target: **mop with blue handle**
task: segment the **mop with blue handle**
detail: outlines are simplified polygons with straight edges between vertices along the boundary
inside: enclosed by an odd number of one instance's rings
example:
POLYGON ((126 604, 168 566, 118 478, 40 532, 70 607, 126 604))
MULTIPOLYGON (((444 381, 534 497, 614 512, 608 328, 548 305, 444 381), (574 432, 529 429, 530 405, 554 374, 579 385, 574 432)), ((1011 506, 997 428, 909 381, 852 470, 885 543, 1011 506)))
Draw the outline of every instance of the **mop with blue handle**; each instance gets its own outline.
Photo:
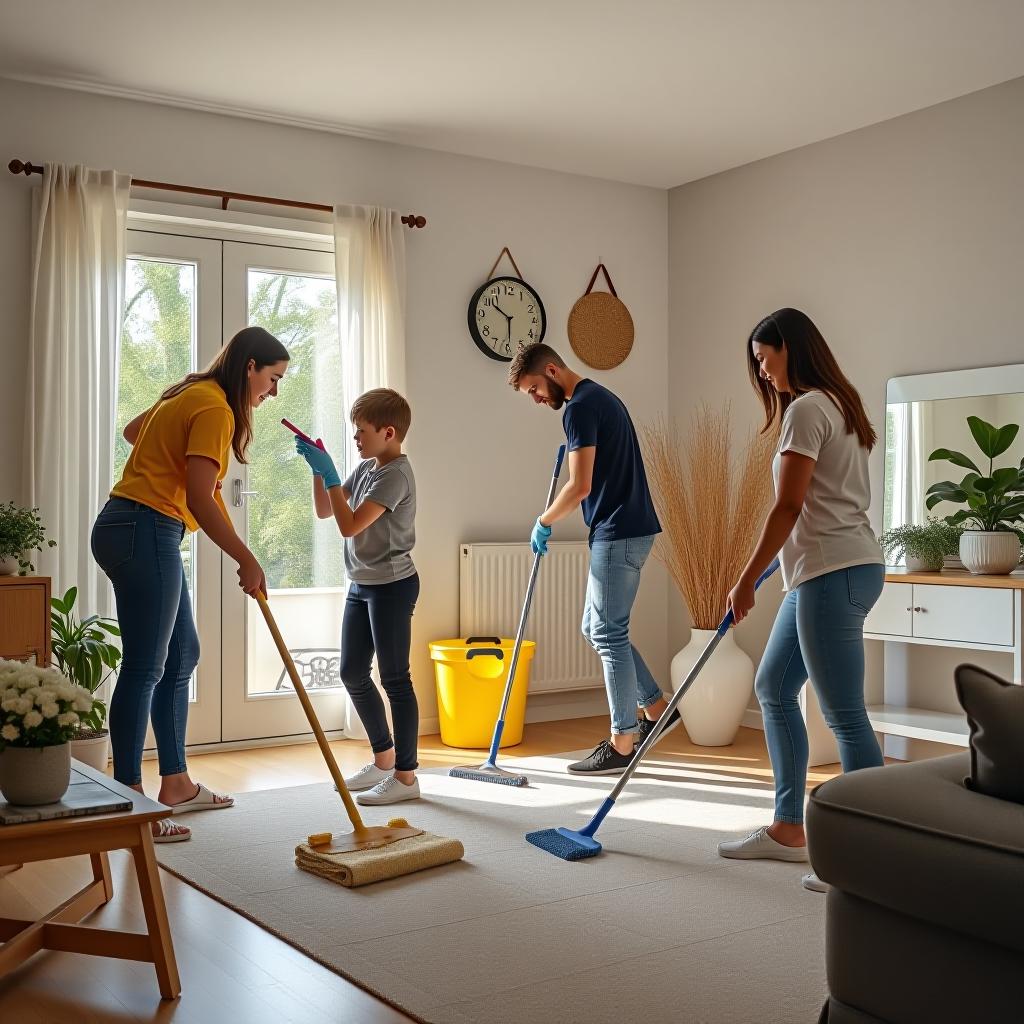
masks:
MULTIPOLYGON (((602 845, 594 837, 597 830, 648 751, 657 742, 676 707, 695 680, 733 623, 733 612, 729 610, 708 644, 682 684, 669 701, 654 727, 636 752, 630 763, 587 826, 579 831, 559 827, 529 833, 525 837, 528 842, 564 860, 571 861, 585 859, 601 853, 602 845)), ((780 567, 776 559, 755 583, 755 590, 780 567)))
MULTIPOLYGON (((488 758, 482 765, 472 765, 453 767, 449 772, 449 777, 454 777, 514 786, 526 786, 530 782, 525 775, 497 768, 496 760, 505 722, 505 717, 511 694, 539 567, 543 552, 537 551, 535 556, 517 632, 500 710, 495 726, 488 758)), ((565 444, 559 447, 551 480, 545 510, 550 506, 554 498, 565 452, 565 444)))

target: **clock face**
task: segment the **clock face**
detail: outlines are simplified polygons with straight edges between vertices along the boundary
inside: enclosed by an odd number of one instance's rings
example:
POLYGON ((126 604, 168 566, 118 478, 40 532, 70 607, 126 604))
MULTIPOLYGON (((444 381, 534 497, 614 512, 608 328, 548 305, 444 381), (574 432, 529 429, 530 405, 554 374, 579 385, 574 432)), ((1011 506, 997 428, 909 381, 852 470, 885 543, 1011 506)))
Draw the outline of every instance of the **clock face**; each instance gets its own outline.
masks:
POLYGON ((475 292, 468 306, 468 326, 475 343, 487 355, 497 360, 511 361, 520 343, 527 345, 543 340, 546 327, 546 319, 543 305, 538 295, 527 283, 517 277, 498 277, 488 281, 475 292))

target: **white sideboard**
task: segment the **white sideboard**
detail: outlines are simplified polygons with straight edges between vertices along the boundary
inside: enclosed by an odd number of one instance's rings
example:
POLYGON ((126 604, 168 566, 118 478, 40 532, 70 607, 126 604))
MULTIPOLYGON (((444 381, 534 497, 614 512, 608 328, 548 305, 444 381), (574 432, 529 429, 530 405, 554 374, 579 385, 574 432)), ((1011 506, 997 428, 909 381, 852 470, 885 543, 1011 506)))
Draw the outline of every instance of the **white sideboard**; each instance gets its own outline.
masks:
POLYGON ((959 650, 1000 652, 1012 655, 1011 681, 1021 685, 1024 648, 1024 574, 1018 571, 1007 576, 976 576, 962 570, 937 573, 917 573, 899 569, 888 569, 882 596, 865 621, 865 638, 882 641, 885 647, 882 694, 867 693, 869 719, 879 733, 967 746, 969 733, 965 716, 905 706, 899 699, 905 681, 898 665, 898 645, 914 644, 954 648, 959 650))
MULTIPOLYGON (((967 661, 971 650, 1011 654, 1011 682, 1024 684, 1024 572, 1018 571, 1007 576, 975 576, 964 570, 945 570, 940 573, 913 572, 889 566, 881 596, 865 622, 865 641, 880 641, 883 647, 881 672, 871 671, 871 655, 865 682, 865 696, 869 718, 876 733, 967 747, 970 732, 965 715, 908 705, 907 645, 924 645, 962 650, 967 661)), ((804 702, 810 742, 810 765, 818 765, 839 760, 835 745, 811 694, 804 702)), ((953 693, 952 672, 941 684, 953 693)))

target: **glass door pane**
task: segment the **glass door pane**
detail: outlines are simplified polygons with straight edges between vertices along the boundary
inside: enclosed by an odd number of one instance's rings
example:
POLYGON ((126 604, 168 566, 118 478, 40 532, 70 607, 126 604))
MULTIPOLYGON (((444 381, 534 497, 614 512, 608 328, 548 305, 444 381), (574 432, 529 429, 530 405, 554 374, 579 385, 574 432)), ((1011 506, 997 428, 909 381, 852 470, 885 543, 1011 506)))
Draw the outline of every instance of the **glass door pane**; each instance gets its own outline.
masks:
MULTIPOLYGON (((221 243, 129 230, 129 256, 126 262, 125 311, 118 361, 118 380, 114 480, 119 480, 131 449, 121 432, 130 420, 153 405, 165 388, 207 362, 219 345, 221 325, 221 243)), ((220 739, 220 577, 219 551, 207 540, 188 533, 182 543, 183 566, 204 655, 191 681, 187 743, 194 744, 215 742, 220 739)), ((151 732, 146 747, 154 746, 151 732)))
MULTIPOLYGON (((339 633, 345 594, 343 541, 333 519, 317 520, 312 503, 311 473, 294 451, 294 436, 280 424, 283 416, 314 437, 322 437, 344 476, 346 418, 341 399, 341 364, 337 328, 333 255, 271 246, 225 243, 225 339, 245 325, 262 325, 286 345, 292 358, 276 399, 267 400, 253 415, 254 433, 247 466, 232 465, 228 501, 237 528, 266 571, 271 608, 326 730, 341 730, 347 701, 339 675, 339 633)), ((239 593, 233 565, 225 567, 225 643, 224 738, 239 739, 306 734, 310 730, 258 607, 239 593)))

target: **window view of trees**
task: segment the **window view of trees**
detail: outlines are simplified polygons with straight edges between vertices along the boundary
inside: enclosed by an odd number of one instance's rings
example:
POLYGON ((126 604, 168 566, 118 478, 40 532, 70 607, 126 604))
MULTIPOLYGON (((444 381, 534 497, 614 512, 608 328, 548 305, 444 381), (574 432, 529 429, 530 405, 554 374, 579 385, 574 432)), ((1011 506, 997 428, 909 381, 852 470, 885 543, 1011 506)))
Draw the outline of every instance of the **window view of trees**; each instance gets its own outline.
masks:
MULTIPOLYGON (((312 507, 310 470, 294 453, 294 436, 279 423, 284 416, 312 435, 322 437, 344 476, 344 441, 348 426, 342 407, 340 357, 336 324, 336 299, 333 279, 249 270, 248 283, 249 323, 265 327, 286 345, 292 358, 276 399, 267 400, 253 415, 254 437, 250 447, 247 489, 257 493, 245 499, 248 519, 248 543, 263 565, 270 588, 340 587, 344 582, 343 543, 333 520, 317 521, 312 507)), ((114 479, 118 479, 131 449, 120 434, 127 422, 153 404, 166 387, 195 369, 196 265, 151 259, 129 259, 126 268, 126 307, 120 351, 114 479)), ((183 545, 187 576, 192 584, 193 545, 187 537, 183 545)), ((224 484, 224 501, 231 502, 233 478, 240 474, 230 470, 224 484)))

